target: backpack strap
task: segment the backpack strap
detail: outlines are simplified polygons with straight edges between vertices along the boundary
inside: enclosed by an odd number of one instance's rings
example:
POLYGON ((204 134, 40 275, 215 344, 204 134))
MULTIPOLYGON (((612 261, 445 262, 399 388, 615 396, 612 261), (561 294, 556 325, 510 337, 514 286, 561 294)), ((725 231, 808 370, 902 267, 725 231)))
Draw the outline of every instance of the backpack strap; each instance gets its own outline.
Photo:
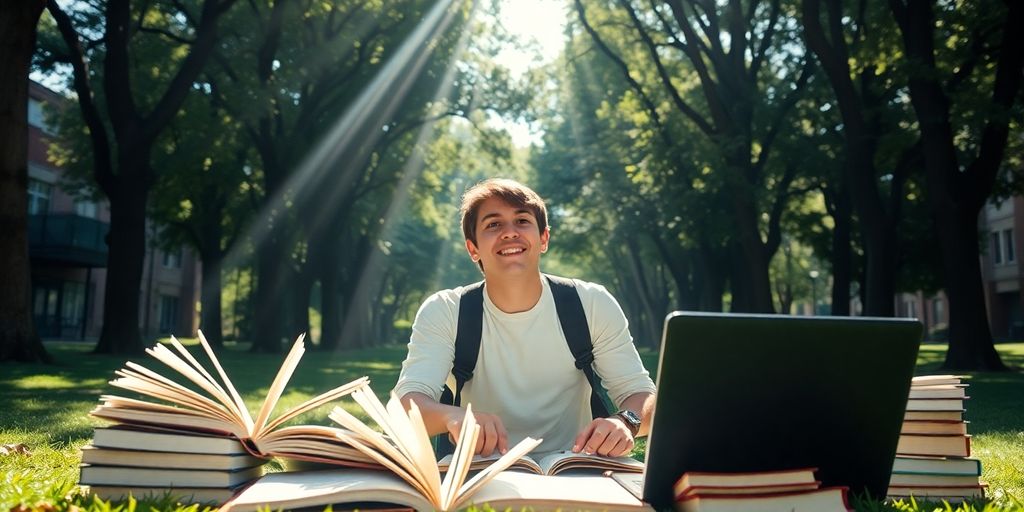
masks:
POLYGON ((609 416, 608 408, 602 398, 601 393, 603 389, 593 367, 594 358, 592 341, 589 328, 580 297, 572 280, 549 275, 545 275, 550 284, 555 303, 557 313, 566 341, 575 360, 575 367, 583 371, 592 389, 590 404, 593 418, 605 417, 609 416))
MULTIPOLYGON (((451 374, 455 377, 455 388, 454 392, 446 383, 442 392, 440 403, 446 405, 460 406, 462 389, 465 383, 472 378, 479 353, 479 349, 482 333, 483 305, 483 281, 463 288, 460 298, 455 345, 454 362, 451 374)), ((435 452, 438 457, 453 453, 454 446, 448 435, 442 434, 437 437, 435 452)))
POLYGON ((446 384, 441 397, 441 404, 460 406, 462 389, 466 381, 472 379, 478 357, 482 331, 483 307, 483 281, 464 287, 460 298, 453 368, 451 372, 455 378, 456 387, 454 391, 446 384))

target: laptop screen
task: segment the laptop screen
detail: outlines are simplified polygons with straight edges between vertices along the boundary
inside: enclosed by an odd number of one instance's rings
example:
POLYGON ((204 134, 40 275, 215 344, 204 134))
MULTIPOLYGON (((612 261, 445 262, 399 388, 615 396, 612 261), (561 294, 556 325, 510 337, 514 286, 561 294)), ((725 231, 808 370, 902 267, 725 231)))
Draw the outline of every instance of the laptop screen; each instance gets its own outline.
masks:
POLYGON ((673 313, 666 319, 657 377, 658 393, 646 455, 643 499, 661 508, 673 502, 672 485, 686 471, 735 472, 765 471, 813 467, 823 486, 848 486, 851 493, 885 497, 923 327, 914 319, 897 319, 689 313, 673 313))

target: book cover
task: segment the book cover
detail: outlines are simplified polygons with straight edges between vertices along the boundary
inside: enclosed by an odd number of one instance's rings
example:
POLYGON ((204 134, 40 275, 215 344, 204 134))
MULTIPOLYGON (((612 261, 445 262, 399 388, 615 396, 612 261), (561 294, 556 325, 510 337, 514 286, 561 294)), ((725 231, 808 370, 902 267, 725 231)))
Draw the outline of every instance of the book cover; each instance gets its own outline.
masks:
POLYGON ((981 460, 968 458, 926 457, 916 457, 899 455, 894 459, 893 473, 955 475, 965 475, 980 476, 982 472, 981 460))
POLYGON ((845 487, 828 487, 814 490, 788 493, 738 495, 720 494, 697 494, 676 500, 676 510, 680 512, 776 512, 780 511, 797 512, 819 512, 852 511, 845 487))
POLYGON ((233 487, 250 481, 263 474, 262 466, 231 470, 173 469, 106 466, 98 466, 83 464, 80 468, 80 484, 87 485, 130 486, 151 487, 196 487, 203 488, 218 487, 222 488, 233 487))
POLYGON ((89 445, 81 448, 82 464, 97 465, 182 469, 230 470, 252 467, 264 464, 266 460, 246 454, 218 454, 166 452, 101 448, 89 445))
POLYGON ((902 455, 941 456, 950 457, 970 457, 970 435, 947 435, 901 434, 898 441, 896 453, 902 455))

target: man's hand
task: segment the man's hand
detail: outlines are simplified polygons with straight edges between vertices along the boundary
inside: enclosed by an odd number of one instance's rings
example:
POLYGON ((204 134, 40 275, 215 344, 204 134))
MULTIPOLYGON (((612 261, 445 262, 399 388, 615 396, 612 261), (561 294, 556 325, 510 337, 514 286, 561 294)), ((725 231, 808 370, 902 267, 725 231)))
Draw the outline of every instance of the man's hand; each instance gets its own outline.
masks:
POLYGON ((572 451, 613 457, 622 456, 630 453, 634 446, 634 439, 630 430, 621 419, 614 417, 609 418, 596 418, 576 437, 572 451))
MULTIPOLYGON (((473 414, 477 423, 481 428, 474 453, 485 456, 491 455, 496 450, 501 454, 505 454, 508 450, 508 434, 501 420, 497 415, 474 411, 473 414)), ((462 409, 458 409, 463 413, 449 418, 446 422, 446 427, 452 439, 458 439, 466 412, 462 409)))

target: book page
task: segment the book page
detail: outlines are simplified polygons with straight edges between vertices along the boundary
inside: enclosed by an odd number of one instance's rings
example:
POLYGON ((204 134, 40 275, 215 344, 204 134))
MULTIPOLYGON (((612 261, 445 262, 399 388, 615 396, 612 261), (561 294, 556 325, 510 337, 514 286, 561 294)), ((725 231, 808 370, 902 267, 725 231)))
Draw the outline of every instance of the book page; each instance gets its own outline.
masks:
POLYGON ((431 496, 437 494, 432 492, 424 482, 424 478, 420 475, 412 463, 385 438, 340 407, 336 407, 328 417, 356 433, 354 437, 347 437, 341 433, 337 434, 341 439, 393 472, 418 490, 433 502, 437 502, 431 496))
POLYGON ((414 435, 411 440, 415 441, 414 451, 417 457, 413 464, 419 467, 426 478, 428 486, 436 490, 438 496, 442 496, 440 472, 437 467, 431 442, 419 409, 413 401, 407 413, 396 395, 392 392, 388 405, 389 411, 394 415, 404 416, 408 413, 408 419, 414 435))
MULTIPOLYGON (((235 409, 230 400, 224 392, 219 386, 212 382, 169 349, 163 345, 158 344, 153 347, 145 350, 148 354, 157 359, 197 385, 230 410, 235 409)), ((240 426, 245 426, 240 417, 236 419, 240 426)))
POLYGON ((453 508, 457 508, 482 487, 510 466, 516 461, 531 451, 542 442, 542 439, 535 439, 528 437, 518 443, 501 457, 495 463, 481 471, 468 481, 464 483, 457 493, 457 498, 453 504, 453 508))
MULTIPOLYGON (((511 464, 508 469, 513 470, 520 470, 527 471, 541 475, 543 471, 535 460, 529 455, 525 455, 511 464)), ((480 455, 474 455, 470 464, 470 471, 480 470, 485 468, 495 461, 499 460, 502 455, 499 451, 486 456, 480 455)), ((441 472, 447 472, 452 462, 452 453, 440 459, 437 463, 441 472)))
MULTIPOLYGON (((373 392, 368 390, 358 390, 352 393, 352 397, 377 424, 383 429, 389 440, 391 445, 399 451, 406 462, 411 473, 416 476, 417 480, 427 486, 428 478, 423 474, 424 468, 416 463, 416 457, 413 453, 413 449, 410 443, 411 432, 411 428, 408 424, 408 418, 401 414, 396 416, 393 422, 389 412, 373 392)), ((432 470, 437 472, 435 464, 432 470)))
MULTIPOLYGON (((459 435, 454 448, 452 462, 441 486, 441 508, 446 510, 450 508, 457 495, 457 493, 469 470, 470 462, 479 438, 480 429, 472 412, 471 404, 467 404, 459 435)), ((415 408, 415 403, 410 404, 415 408)))
POLYGON ((381 471, 349 469, 306 472, 285 472, 266 475, 233 498, 221 508, 222 512, 242 512, 262 510, 286 510, 307 507, 322 507, 326 505, 374 501, 405 505, 420 510, 432 510, 434 506, 394 475, 381 471))
POLYGON ((503 510, 510 507, 515 510, 528 506, 541 510, 559 509, 564 510, 653 510, 612 479, 604 476, 577 475, 565 476, 551 476, 511 471, 506 471, 497 474, 485 485, 460 503, 460 507, 476 504, 488 504, 496 510, 503 510))
POLYGON ((246 434, 238 424, 207 416, 198 411, 195 411, 119 397, 107 396, 103 398, 107 403, 96 407, 90 414, 97 417, 128 424, 155 425, 180 429, 204 431, 230 434, 239 439, 244 439, 246 434), (138 403, 137 407, 127 408, 122 404, 132 401, 138 403))
POLYGON ((610 470, 643 472, 644 464, 629 457, 610 457, 593 454, 578 453, 569 451, 558 451, 545 456, 538 461, 543 473, 551 475, 564 471, 575 469, 610 470))
POLYGON ((257 438, 265 432, 264 427, 272 411, 276 405, 286 385, 293 373, 304 352, 304 334, 302 334, 296 340, 281 366, 270 387, 267 396, 262 404, 254 421, 254 425, 252 429, 252 437, 257 438))
POLYGON ((219 361, 201 330, 198 330, 198 335, 201 345, 220 376, 225 386, 230 393, 231 397, 234 402, 246 429, 251 432, 253 429, 254 422, 247 407, 221 365, 219 361))
POLYGON ((111 385, 189 408, 204 411, 228 421, 235 422, 235 416, 220 404, 190 389, 184 387, 134 363, 126 363, 131 369, 125 369, 114 371, 120 377, 109 382, 111 385))
POLYGON ((303 413, 352 393, 358 389, 368 388, 369 378, 364 376, 344 384, 310 399, 290 409, 267 424, 263 430, 261 437, 266 436, 266 433, 277 429, 281 424, 303 413))

